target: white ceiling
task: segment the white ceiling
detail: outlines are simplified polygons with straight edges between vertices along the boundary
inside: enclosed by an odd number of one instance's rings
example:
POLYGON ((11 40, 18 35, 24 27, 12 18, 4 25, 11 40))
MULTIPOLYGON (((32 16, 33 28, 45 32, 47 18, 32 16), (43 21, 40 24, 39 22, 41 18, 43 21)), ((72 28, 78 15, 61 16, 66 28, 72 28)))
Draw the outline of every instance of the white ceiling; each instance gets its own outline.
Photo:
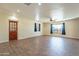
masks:
POLYGON ((5 3, 7 4, 3 3, 0 3, 0 12, 5 12, 11 14, 16 14, 18 16, 27 17, 25 18, 35 19, 36 15, 38 14, 39 15, 41 20, 43 20, 47 21, 48 20, 49 22, 49 18, 52 17, 54 19, 61 20, 65 19, 69 19, 77 17, 79 17, 79 4, 77 3, 42 3, 42 4, 40 7, 37 3, 33 3, 28 6, 22 3, 5 3), (17 12, 18 8, 20 11, 21 12, 17 12))

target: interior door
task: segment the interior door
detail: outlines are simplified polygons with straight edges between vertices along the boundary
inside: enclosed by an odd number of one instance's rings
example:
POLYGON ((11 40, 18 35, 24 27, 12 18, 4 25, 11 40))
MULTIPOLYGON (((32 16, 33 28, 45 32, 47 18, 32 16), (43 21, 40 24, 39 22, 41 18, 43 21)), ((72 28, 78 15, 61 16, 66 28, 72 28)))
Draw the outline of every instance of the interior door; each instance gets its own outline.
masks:
POLYGON ((18 29, 18 22, 16 21, 9 21, 9 40, 17 40, 17 37, 18 33, 17 35, 18 29))

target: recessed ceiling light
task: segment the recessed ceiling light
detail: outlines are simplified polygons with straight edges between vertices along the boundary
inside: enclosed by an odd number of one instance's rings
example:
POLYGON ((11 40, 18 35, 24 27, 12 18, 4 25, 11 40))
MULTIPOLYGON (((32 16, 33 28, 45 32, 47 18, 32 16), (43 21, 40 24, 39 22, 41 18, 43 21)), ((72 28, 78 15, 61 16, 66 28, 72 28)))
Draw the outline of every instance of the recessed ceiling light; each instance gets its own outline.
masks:
POLYGON ((40 6, 43 4, 39 3, 37 4, 40 6))
POLYGON ((14 16, 10 16, 8 19, 10 20, 17 21, 18 19, 13 15, 14 16))
POLYGON ((19 8, 18 10, 17 8, 17 12, 20 12, 19 8))

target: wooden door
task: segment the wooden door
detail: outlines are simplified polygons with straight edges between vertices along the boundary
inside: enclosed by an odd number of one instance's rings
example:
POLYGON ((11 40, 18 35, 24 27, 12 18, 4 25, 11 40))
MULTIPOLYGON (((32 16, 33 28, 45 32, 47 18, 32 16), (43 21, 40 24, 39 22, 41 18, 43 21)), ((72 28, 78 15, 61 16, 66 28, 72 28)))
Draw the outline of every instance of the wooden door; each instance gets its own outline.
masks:
POLYGON ((16 21, 9 21, 9 40, 17 40, 17 37, 18 33, 17 35, 18 29, 18 22, 16 21))

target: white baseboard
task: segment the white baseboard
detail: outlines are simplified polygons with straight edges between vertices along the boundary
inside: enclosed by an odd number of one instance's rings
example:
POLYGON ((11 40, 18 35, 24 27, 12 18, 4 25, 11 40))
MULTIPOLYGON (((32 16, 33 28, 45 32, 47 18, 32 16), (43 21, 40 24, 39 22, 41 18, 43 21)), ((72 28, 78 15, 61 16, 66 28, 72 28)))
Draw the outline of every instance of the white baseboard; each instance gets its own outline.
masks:
POLYGON ((8 41, 10 40, 3 40, 5 41, 0 41, 0 43, 10 42, 8 41))
POLYGON ((72 36, 64 35, 51 35, 54 36, 65 37, 69 38, 78 39, 79 39, 79 37, 72 36))

